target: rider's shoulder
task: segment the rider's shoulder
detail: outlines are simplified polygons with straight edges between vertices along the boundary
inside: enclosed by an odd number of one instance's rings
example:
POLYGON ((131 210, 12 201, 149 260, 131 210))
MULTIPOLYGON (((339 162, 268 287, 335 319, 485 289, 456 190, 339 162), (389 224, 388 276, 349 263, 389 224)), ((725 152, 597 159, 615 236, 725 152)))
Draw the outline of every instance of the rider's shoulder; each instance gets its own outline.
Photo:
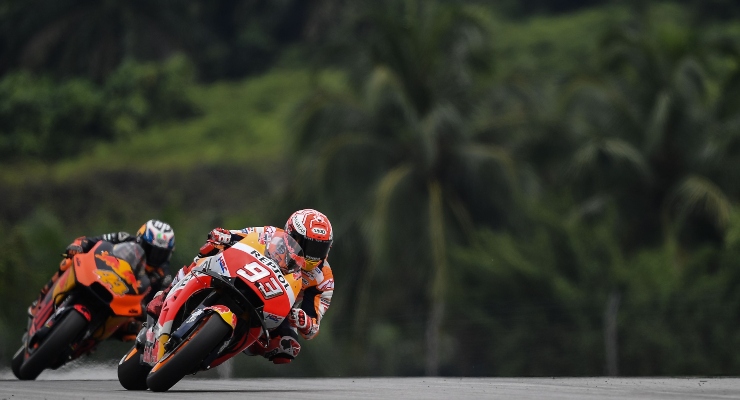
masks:
POLYGON ((104 234, 97 237, 90 238, 94 240, 96 239, 102 240, 114 243, 118 243, 130 241, 134 241, 135 237, 124 231, 114 232, 104 234))
POLYGON ((259 227, 248 227, 235 231, 239 232, 247 234, 251 233, 256 232, 260 234, 264 233, 268 233, 271 234, 275 232, 277 228, 273 226, 261 226, 259 227))
POLYGON ((129 233, 124 231, 121 231, 117 233, 118 239, 121 242, 130 241, 134 241, 135 239, 135 237, 130 234, 129 233))

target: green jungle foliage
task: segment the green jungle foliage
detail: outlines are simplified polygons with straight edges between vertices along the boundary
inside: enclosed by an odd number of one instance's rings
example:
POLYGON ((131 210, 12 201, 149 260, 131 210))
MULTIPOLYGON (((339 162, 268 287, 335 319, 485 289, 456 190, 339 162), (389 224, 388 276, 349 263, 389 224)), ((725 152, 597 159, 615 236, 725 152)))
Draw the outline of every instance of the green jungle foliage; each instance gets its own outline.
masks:
MULTIPOLYGON (((210 229, 282 224, 293 209, 320 208, 332 220, 336 239, 329 258, 338 284, 318 338, 304 344, 300 357, 288 366, 275 366, 260 359, 239 357, 232 364, 234 376, 464 375, 469 376, 730 375, 740 374, 740 356, 731 351, 740 341, 740 216, 738 212, 740 149, 740 5, 721 1, 638 2, 562 1, 483 2, 479 1, 179 1, 165 3, 62 1, 40 8, 42 1, 8 1, 0 7, 0 279, 0 362, 7 366, 26 324, 26 308, 55 269, 65 246, 77 236, 136 230, 148 218, 163 218, 175 228, 177 240, 172 272, 191 261, 210 229)), ((91 359, 107 362, 119 358, 128 345, 105 342, 91 359)))

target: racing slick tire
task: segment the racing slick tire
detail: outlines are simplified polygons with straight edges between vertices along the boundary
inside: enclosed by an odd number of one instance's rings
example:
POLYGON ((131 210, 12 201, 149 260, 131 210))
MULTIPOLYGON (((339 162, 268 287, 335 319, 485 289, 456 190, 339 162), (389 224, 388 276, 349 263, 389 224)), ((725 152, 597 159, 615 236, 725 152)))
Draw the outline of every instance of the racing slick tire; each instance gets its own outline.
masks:
POLYGON ((12 371, 16 378, 21 379, 20 370, 21 366, 23 362, 25 351, 25 346, 21 346, 18 350, 14 355, 12 359, 11 366, 12 371))
POLYGON ((156 392, 167 391, 178 382, 187 374, 193 372, 194 366, 198 366, 223 340, 230 333, 232 328, 221 318, 216 315, 209 318, 203 322, 175 348, 169 352, 153 367, 146 380, 147 385, 151 391, 156 392))
POLYGON ((52 328, 47 337, 43 340, 32 354, 23 362, 19 369, 18 378, 22 380, 34 380, 47 368, 59 358, 68 349, 70 344, 75 340, 86 327, 88 323, 87 319, 76 310, 71 310, 59 321, 52 328))
POLYGON ((128 390, 148 390, 147 377, 152 368, 151 366, 141 363, 141 354, 135 344, 131 350, 124 355, 118 365, 118 380, 123 387, 128 390))

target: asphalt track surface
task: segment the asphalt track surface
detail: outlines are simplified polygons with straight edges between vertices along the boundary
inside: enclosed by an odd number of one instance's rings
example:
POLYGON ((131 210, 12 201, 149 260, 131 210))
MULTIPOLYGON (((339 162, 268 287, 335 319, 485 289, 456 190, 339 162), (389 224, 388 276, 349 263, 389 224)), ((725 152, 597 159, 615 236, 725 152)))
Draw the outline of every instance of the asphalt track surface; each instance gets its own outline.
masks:
POLYGON ((186 378, 166 393, 130 392, 123 389, 115 379, 72 380, 61 376, 41 376, 38 381, 23 382, 4 375, 0 383, 0 400, 11 399, 137 399, 158 398, 169 399, 351 399, 522 399, 631 399, 740 399, 740 378, 713 378, 691 377, 663 378, 618 378, 602 377, 580 378, 429 378, 425 377, 409 378, 338 378, 200 379, 186 378))

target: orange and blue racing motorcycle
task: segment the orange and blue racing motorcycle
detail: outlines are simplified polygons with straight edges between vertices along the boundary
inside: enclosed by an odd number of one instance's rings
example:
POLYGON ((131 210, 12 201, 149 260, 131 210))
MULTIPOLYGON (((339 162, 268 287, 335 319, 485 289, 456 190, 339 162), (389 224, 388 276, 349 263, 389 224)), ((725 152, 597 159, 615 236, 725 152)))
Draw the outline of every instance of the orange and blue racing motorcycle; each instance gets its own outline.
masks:
POLYGON ((137 264, 136 253, 129 246, 139 246, 133 243, 112 244, 101 240, 88 252, 75 255, 72 259, 72 264, 54 283, 45 296, 33 308, 21 346, 12 358, 11 369, 17 378, 23 380, 34 380, 47 368, 56 369, 68 362, 90 352, 101 342, 112 336, 120 327, 143 315, 142 304, 144 297, 140 292, 139 284, 132 266, 137 264))

